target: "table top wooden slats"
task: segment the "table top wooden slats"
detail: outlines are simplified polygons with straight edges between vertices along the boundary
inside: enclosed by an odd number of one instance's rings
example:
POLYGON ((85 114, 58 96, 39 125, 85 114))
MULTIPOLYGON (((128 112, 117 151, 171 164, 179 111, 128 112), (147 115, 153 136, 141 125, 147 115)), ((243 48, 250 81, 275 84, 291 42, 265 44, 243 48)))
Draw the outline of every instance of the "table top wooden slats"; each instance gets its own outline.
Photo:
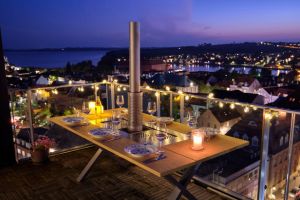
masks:
MULTIPOLYGON (((89 125, 72 127, 65 124, 62 119, 67 116, 56 117, 50 118, 49 121, 71 132, 112 153, 136 165, 145 170, 150 172, 159 177, 165 176, 196 164, 230 152, 248 145, 248 141, 243 140, 223 135, 218 135, 209 141, 204 143, 204 150, 196 151, 191 149, 192 141, 188 140, 168 145, 162 147, 167 157, 164 159, 146 164, 140 159, 133 157, 124 151, 124 147, 128 145, 136 143, 136 142, 128 138, 122 138, 117 140, 105 141, 95 138, 87 133, 92 129, 101 127, 101 123, 94 124, 90 123, 89 125)), ((190 127, 176 122, 174 122, 166 127, 183 133, 187 133, 191 131, 190 127)), ((111 116, 111 110, 109 110, 100 115, 81 115, 92 122, 95 119, 102 121, 111 116)), ((154 117, 143 113, 143 116, 145 121, 153 119, 154 117)))

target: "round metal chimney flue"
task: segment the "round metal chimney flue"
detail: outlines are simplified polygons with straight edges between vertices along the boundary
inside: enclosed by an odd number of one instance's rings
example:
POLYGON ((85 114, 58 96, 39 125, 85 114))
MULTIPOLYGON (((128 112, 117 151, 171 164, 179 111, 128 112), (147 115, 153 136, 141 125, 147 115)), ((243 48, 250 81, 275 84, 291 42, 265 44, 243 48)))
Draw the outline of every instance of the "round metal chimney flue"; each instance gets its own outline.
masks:
POLYGON ((129 74, 130 74, 128 98, 128 131, 131 132, 135 132, 142 131, 143 126, 142 121, 142 93, 140 90, 140 37, 140 33, 139 24, 140 23, 131 21, 130 24, 130 37, 129 60, 129 74))

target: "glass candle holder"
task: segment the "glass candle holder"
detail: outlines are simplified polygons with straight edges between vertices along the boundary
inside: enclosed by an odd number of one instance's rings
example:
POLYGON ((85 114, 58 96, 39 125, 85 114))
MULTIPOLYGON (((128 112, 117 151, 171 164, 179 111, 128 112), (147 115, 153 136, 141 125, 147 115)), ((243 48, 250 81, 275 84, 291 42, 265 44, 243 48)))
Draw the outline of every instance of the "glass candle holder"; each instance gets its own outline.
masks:
POLYGON ((192 149, 195 150, 200 150, 204 149, 203 145, 205 137, 205 132, 202 130, 198 129, 194 129, 193 131, 192 129, 192 149))
POLYGON ((95 101, 92 101, 88 102, 88 107, 90 111, 91 114, 95 114, 96 102, 95 101))

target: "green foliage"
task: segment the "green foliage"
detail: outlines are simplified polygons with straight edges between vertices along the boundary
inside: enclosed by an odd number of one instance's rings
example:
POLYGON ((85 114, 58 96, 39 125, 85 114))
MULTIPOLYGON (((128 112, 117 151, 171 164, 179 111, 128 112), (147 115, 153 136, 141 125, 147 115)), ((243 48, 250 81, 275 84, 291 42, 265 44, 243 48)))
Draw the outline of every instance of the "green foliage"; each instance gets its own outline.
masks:
POLYGON ((199 92, 202 93, 209 93, 213 90, 216 89, 220 89, 220 87, 216 85, 217 86, 211 86, 207 85, 202 82, 198 85, 199 88, 199 92))

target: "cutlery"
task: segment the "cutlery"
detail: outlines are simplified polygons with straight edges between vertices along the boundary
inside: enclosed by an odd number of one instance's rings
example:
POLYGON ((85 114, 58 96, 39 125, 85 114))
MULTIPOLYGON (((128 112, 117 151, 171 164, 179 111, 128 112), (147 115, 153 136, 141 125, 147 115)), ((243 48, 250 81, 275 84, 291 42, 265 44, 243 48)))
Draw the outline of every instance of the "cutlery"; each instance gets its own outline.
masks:
POLYGON ((147 164, 157 161, 161 160, 167 157, 166 156, 164 153, 159 153, 158 156, 157 156, 153 158, 145 159, 147 160, 143 161, 146 165, 147 164))

